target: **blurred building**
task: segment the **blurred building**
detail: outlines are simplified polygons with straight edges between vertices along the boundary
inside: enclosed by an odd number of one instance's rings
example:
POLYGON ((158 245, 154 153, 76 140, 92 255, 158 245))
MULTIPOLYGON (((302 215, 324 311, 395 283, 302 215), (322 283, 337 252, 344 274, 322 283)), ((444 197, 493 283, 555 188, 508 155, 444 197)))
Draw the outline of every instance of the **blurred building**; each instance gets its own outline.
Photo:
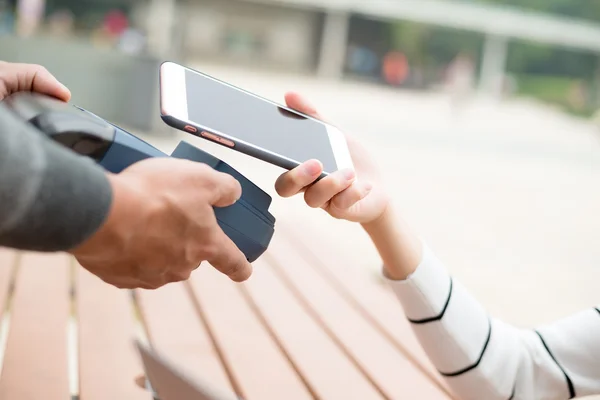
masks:
MULTIPOLYGON (((179 13, 174 20, 175 41, 187 57, 200 58, 206 57, 235 62, 285 67, 296 70, 314 70, 324 77, 340 78, 347 70, 370 72, 381 75, 387 53, 394 50, 385 41, 385 26, 396 21, 407 21, 477 33, 485 39, 479 63, 481 89, 496 95, 503 90, 509 43, 513 41, 528 41, 592 52, 600 52, 600 26, 592 23, 514 9, 460 2, 433 0, 356 1, 352 0, 178 0, 179 13)), ((175 2, 175 0, 151 0, 155 2, 175 2)))
POLYGON ((187 58, 201 59, 207 57, 229 62, 275 66, 298 71, 309 70, 315 67, 318 59, 317 49, 322 29, 322 14, 313 10, 299 9, 277 4, 261 4, 240 0, 202 0, 183 0, 179 4, 184 9, 176 23, 176 29, 180 29, 181 41, 181 49, 187 58))
MULTIPOLYGON (((21 4, 36 14, 40 4, 45 4, 46 30, 41 33, 64 35, 73 32, 73 36, 91 38, 95 45, 109 45, 130 53, 147 53, 162 59, 170 58, 185 62, 205 60, 263 68, 279 68, 295 72, 315 73, 322 77, 337 79, 348 75, 390 84, 423 88, 436 85, 440 79, 440 69, 445 67, 462 51, 461 44, 432 68, 415 65, 415 56, 403 54, 407 50, 390 42, 390 27, 407 23, 444 29, 450 32, 466 32, 479 38, 481 45, 472 53, 477 76, 474 80, 481 90, 495 96, 500 96, 508 84, 507 69, 510 43, 527 42, 572 49, 593 54, 600 54, 600 26, 591 22, 563 18, 559 16, 462 1, 420 0, 104 0, 0 0, 0 31, 9 30, 13 20, 20 21, 3 11, 7 4, 21 4)), ((440 53, 444 45, 429 49, 431 53, 440 53)), ((404 43, 417 43, 409 37, 404 43)), ((422 54, 424 47, 417 44, 422 54)))

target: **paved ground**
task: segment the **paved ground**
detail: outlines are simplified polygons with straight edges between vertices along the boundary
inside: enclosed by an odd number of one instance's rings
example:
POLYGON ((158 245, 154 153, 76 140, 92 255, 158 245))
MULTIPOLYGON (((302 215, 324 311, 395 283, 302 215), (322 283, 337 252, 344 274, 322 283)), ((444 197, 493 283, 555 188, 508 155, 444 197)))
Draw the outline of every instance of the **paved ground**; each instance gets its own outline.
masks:
MULTIPOLYGON (((474 101, 458 115, 452 114, 445 96, 402 92, 358 84, 336 84, 295 76, 259 73, 199 64, 202 70, 280 102, 285 89, 298 90, 310 97, 331 120, 360 138, 379 161, 385 173, 389 188, 403 214, 429 242, 453 272, 493 314, 520 326, 531 326, 548 322, 585 307, 600 304, 600 246, 598 242, 600 226, 600 134, 590 125, 526 101, 496 104, 480 99, 474 101)), ((353 245, 361 231, 343 223, 331 222, 320 212, 302 206, 300 200, 277 200, 273 206, 277 215, 290 215, 301 223, 324 224, 341 240, 353 245)), ((245 172, 270 191, 278 169, 195 138, 185 137, 199 146, 214 152, 245 172)), ((174 148, 174 140, 149 138, 164 149, 174 148)), ((357 268, 372 268, 372 274, 379 266, 357 263, 357 268)), ((364 247, 365 261, 374 250, 364 247)))

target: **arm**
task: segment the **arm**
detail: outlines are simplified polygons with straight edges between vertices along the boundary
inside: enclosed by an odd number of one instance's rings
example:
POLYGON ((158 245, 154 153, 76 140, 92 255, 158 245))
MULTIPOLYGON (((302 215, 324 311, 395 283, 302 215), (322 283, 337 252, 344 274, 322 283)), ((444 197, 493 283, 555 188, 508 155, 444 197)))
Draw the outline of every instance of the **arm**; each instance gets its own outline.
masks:
POLYGON ((0 245, 19 249, 39 251, 66 251, 84 242, 101 226, 108 214, 111 204, 112 191, 108 178, 102 169, 89 160, 61 147, 38 133, 34 128, 16 118, 13 114, 0 106, 0 245))
POLYGON ((517 329, 489 316, 483 308, 465 289, 460 283, 452 279, 442 264, 428 248, 422 244, 404 223, 395 218, 389 206, 380 218, 363 226, 374 242, 385 264, 384 272, 403 306, 417 336, 433 363, 461 399, 555 399, 560 400, 574 397, 600 393, 600 309, 590 309, 534 331, 517 329))
MULTIPOLYGON (((235 281, 244 281, 253 271, 244 255, 220 227, 212 207, 227 207, 239 199, 242 188, 233 177, 197 163, 166 158, 145 160, 131 166, 118 175, 107 174, 90 160, 77 155, 42 136, 33 128, 19 120, 0 105, 0 245, 28 250, 47 251, 67 250, 74 255, 82 266, 103 280, 121 288, 157 288, 168 283, 186 279, 205 260, 235 281)), ((71 92, 43 67, 30 64, 13 64, 0 61, 0 101, 12 93, 23 91, 39 92, 67 102, 71 92)))
MULTIPOLYGON (((348 147, 353 159, 357 180, 345 171, 338 171, 315 183, 322 170, 319 163, 311 160, 279 177, 275 186, 280 195, 287 197, 303 192, 307 204, 313 207, 320 207, 333 217, 361 223, 377 248, 385 265, 384 272, 403 306, 421 343, 432 361, 461 399, 493 400, 520 399, 560 400, 590 394, 600 394, 600 310, 591 309, 535 331, 520 330, 488 316, 479 303, 457 282, 452 280, 441 263, 394 213, 384 189, 375 163, 354 138, 346 136, 348 147)), ((297 94, 291 93, 286 95, 287 106, 320 119, 316 110, 297 94)))
POLYGON ((84 267, 107 282, 122 288, 156 288, 170 282, 185 280, 202 261, 206 260, 235 280, 240 281, 249 278, 252 269, 243 255, 217 225, 212 206, 225 207, 236 201, 242 192, 238 182, 230 176, 186 160, 154 159, 138 162, 118 175, 108 174, 89 159, 78 155, 53 142, 0 106, 0 246, 37 251, 67 251, 73 254, 84 267))

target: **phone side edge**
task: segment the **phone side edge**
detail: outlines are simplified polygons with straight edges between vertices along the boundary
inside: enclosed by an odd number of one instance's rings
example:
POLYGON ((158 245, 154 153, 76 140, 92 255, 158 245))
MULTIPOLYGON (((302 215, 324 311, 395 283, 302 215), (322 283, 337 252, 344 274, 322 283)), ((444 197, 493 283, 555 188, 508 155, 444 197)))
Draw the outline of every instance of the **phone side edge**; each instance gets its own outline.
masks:
MULTIPOLYGON (((336 165, 338 170, 349 169, 355 170, 347 141, 343 132, 333 125, 325 124, 336 165)), ((332 174, 333 171, 326 171, 332 174)))
POLYGON ((170 116, 178 120, 186 121, 188 118, 187 93, 185 77, 185 67, 172 62, 164 62, 160 67, 159 73, 160 101, 160 110, 161 116, 170 116))
POLYGON ((288 170, 290 170, 300 165, 300 163, 296 162, 281 155, 276 154, 263 149, 259 147, 252 146, 242 142, 234 140, 234 149, 240 152, 249 156, 260 160, 279 167, 288 170))
POLYGON ((182 121, 170 115, 161 115, 161 119, 168 125, 173 128, 203 139, 226 148, 233 150, 259 160, 279 167, 287 170, 291 170, 301 164, 280 155, 272 153, 260 148, 248 145, 233 138, 229 139, 234 143, 233 147, 215 141, 201 135, 200 132, 204 131, 213 133, 211 130, 182 121), (198 133, 193 133, 185 129, 186 126, 194 126, 194 128, 198 129, 198 133))

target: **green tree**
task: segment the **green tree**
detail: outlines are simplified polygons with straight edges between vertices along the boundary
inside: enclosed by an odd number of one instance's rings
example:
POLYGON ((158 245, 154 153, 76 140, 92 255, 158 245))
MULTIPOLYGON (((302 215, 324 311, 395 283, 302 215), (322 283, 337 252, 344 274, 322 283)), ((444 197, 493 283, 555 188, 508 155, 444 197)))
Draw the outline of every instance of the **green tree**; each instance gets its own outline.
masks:
POLYGON ((391 24, 390 29, 391 43, 393 48, 401 51, 405 54, 412 64, 421 67, 427 64, 429 54, 426 50, 427 44, 432 32, 432 27, 414 22, 406 21, 391 24))
POLYGON ((392 48, 403 52, 407 57, 411 65, 426 70, 435 72, 444 67, 460 53, 470 54, 476 61, 479 56, 483 40, 482 36, 476 33, 427 25, 405 21, 390 24, 390 32, 392 48))

